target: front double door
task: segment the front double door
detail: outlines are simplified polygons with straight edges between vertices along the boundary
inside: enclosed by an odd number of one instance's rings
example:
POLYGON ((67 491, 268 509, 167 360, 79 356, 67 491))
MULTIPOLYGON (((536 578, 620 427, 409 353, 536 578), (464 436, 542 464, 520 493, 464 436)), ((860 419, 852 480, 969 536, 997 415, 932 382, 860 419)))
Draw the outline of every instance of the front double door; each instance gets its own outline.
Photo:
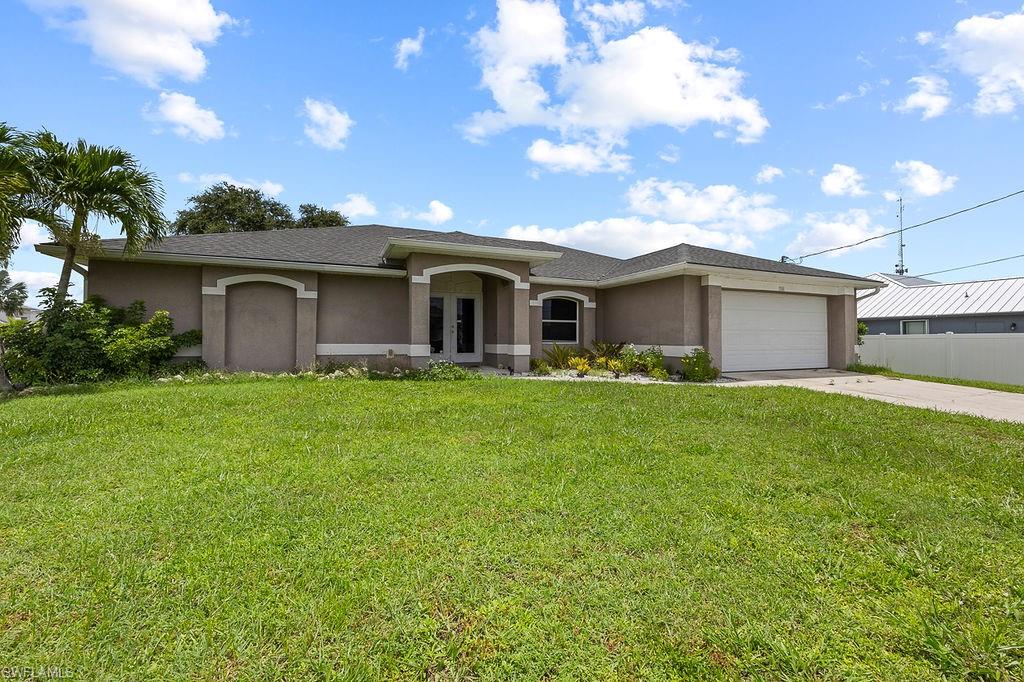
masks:
POLYGON ((432 359, 463 363, 481 363, 483 358, 482 327, 482 297, 478 294, 445 293, 430 296, 429 335, 432 359))

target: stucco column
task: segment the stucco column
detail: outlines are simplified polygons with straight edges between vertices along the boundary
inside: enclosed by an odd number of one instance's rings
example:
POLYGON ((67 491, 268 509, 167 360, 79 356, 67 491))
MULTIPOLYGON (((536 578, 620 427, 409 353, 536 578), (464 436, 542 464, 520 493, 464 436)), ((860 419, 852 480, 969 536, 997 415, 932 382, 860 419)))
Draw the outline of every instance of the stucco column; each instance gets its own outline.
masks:
POLYGON ((301 370, 311 367, 316 359, 317 319, 317 298, 298 298, 296 308, 296 368, 301 370))
POLYGON ((513 300, 511 320, 512 334, 512 354, 510 363, 514 371, 518 373, 529 372, 530 352, 531 352, 530 325, 531 308, 529 304, 530 293, 529 288, 521 288, 517 285, 513 289, 513 300))
POLYGON ((220 369, 225 368, 226 328, 226 295, 202 294, 202 359, 209 368, 220 369))
POLYGON ((579 305, 582 313, 582 328, 580 341, 582 348, 590 348, 596 338, 596 309, 592 307, 586 307, 582 301, 579 305))
POLYGON ((828 330, 828 364, 831 369, 845 369, 856 361, 855 350, 857 321, 855 296, 851 295, 828 296, 827 302, 828 330))
POLYGON ((430 288, 430 282, 415 282, 409 279, 409 345, 410 362, 413 367, 422 367, 428 364, 430 353, 429 326, 430 288))
POLYGON ((716 367, 721 368, 722 364, 722 294, 720 286, 710 285, 701 285, 702 308, 701 329, 702 345, 709 352, 716 367))

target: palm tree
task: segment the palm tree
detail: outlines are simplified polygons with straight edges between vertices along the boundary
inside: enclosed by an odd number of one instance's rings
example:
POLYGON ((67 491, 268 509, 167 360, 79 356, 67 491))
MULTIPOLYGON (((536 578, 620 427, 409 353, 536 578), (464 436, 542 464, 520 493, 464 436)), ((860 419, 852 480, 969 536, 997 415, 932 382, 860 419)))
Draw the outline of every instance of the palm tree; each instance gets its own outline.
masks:
POLYGON ((65 248, 64 262, 54 298, 53 308, 59 312, 65 303, 71 274, 77 257, 96 252, 100 238, 95 230, 95 219, 103 219, 119 227, 125 239, 124 254, 130 256, 139 253, 148 242, 160 239, 166 232, 167 224, 162 214, 163 189, 156 175, 143 169, 132 155, 120 148, 91 145, 80 139, 74 144, 63 143, 51 133, 45 131, 31 136, 32 155, 30 163, 33 175, 33 191, 46 211, 52 218, 45 223, 57 243, 65 248))
MULTIPOLYGON (((27 292, 25 284, 21 282, 14 283, 6 270, 0 270, 0 311, 9 319, 20 312, 27 298, 27 292)), ((0 338, 0 392, 13 390, 13 388, 3 364, 3 355, 4 351, 2 338, 0 338)))
POLYGON ((29 164, 30 155, 28 137, 0 121, 0 266, 6 267, 20 241, 20 230, 22 222, 30 216, 33 211, 31 200, 33 183, 31 168, 29 164))

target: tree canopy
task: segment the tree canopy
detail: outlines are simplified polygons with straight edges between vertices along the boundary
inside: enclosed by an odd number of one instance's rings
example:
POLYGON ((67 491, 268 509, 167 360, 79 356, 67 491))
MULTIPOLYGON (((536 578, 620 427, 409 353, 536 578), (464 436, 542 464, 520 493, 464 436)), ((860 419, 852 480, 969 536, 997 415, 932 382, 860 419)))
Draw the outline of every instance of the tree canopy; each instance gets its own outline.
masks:
POLYGON ((337 210, 328 209, 312 204, 307 203, 299 205, 299 210, 300 216, 295 227, 304 228, 317 228, 322 227, 345 226, 349 225, 349 219, 337 210))
POLYGON ((305 227, 345 226, 350 222, 339 212, 311 204, 301 204, 299 211, 301 216, 297 219, 286 204, 266 195, 258 189, 237 186, 223 182, 206 189, 188 199, 188 207, 178 212, 171 228, 177 234, 198 234, 232 232, 246 232, 305 227))

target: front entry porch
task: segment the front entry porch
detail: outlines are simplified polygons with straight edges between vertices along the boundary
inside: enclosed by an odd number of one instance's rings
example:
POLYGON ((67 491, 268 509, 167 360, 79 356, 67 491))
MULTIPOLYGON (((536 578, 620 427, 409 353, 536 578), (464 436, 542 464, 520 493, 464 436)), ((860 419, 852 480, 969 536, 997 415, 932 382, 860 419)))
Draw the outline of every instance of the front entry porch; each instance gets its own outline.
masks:
POLYGON ((517 372, 529 371, 530 346, 529 329, 530 318, 529 286, 518 274, 496 267, 480 264, 446 264, 425 268, 420 275, 411 275, 409 279, 410 307, 410 360, 413 366, 422 366, 431 360, 444 360, 466 365, 510 368, 517 372))

